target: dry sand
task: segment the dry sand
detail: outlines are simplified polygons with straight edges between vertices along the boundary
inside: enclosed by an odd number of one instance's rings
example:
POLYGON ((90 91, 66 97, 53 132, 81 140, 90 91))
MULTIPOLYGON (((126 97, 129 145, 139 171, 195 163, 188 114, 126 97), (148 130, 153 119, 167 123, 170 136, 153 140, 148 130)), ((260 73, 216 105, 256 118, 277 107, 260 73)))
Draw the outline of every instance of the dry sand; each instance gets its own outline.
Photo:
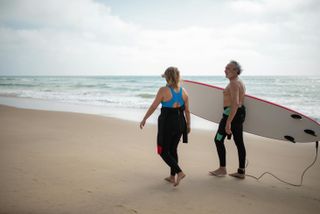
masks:
MULTIPOLYGON (((294 187, 280 182, 268 175, 258 182, 250 177, 240 180, 228 176, 221 178, 209 176, 207 171, 215 169, 219 164, 213 140, 214 132, 193 130, 189 137, 189 144, 179 144, 179 150, 181 167, 188 176, 176 188, 162 179, 169 175, 169 169, 156 153, 156 126, 147 124, 144 130, 140 130, 137 123, 99 116, 82 114, 19 109, 0 105, 0 213, 121 213, 225 213, 280 214, 287 213, 308 214, 320 212, 320 160, 306 173, 302 187, 294 187)), ((315 144, 293 144, 286 142, 276 141, 246 134, 245 139, 249 164, 247 173, 258 176, 265 171, 270 171, 289 182, 299 183, 301 173, 314 158, 315 152, 315 144)), ((226 141, 228 172, 236 171, 238 164, 236 150, 233 141, 226 141)))

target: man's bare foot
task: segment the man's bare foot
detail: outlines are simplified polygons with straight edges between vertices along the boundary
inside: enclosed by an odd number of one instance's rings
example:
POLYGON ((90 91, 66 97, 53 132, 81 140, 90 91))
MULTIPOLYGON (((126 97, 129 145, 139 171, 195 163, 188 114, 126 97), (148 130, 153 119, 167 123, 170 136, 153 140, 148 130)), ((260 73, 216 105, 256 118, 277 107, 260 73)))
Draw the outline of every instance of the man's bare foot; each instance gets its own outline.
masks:
POLYGON ((170 183, 175 183, 175 177, 174 176, 170 176, 163 179, 170 183))
POLYGON ((220 177, 225 176, 227 174, 226 167, 222 167, 218 168, 218 169, 214 171, 210 171, 209 174, 210 175, 220 177))
POLYGON ((244 179, 245 177, 245 169, 239 168, 237 172, 230 174, 228 175, 230 176, 241 179, 244 179))
POLYGON ((245 179, 245 174, 241 174, 237 172, 234 173, 232 173, 228 175, 239 179, 245 179))
POLYGON ((179 172, 177 176, 177 179, 175 183, 174 182, 174 186, 178 186, 180 182, 183 178, 185 178, 186 175, 182 172, 179 172))

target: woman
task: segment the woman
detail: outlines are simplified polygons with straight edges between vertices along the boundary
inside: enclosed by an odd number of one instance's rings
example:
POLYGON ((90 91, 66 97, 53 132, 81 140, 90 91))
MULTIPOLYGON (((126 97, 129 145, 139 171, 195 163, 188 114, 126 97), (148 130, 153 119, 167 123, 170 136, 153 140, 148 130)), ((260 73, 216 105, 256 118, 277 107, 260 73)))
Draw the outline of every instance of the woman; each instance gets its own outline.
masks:
POLYGON ((152 104, 149 108, 140 124, 140 128, 143 128, 147 120, 157 108, 160 103, 162 104, 161 113, 158 119, 158 126, 157 145, 158 153, 170 168, 171 172, 169 177, 165 178, 165 180, 177 186, 182 179, 186 176, 178 165, 178 159, 177 148, 181 137, 183 134, 183 142, 187 143, 187 135, 190 131, 190 115, 188 97, 186 90, 180 87, 180 77, 179 70, 175 67, 168 67, 162 77, 166 78, 167 85, 160 88, 152 104))

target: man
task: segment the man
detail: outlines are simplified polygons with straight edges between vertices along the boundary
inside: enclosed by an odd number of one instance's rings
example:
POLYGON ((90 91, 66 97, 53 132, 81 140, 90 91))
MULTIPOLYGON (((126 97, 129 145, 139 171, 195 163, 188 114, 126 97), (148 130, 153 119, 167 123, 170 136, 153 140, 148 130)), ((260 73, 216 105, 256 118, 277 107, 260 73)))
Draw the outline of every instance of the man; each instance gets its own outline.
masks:
POLYGON ((225 72, 226 78, 229 78, 229 83, 223 92, 223 97, 224 109, 223 116, 219 124, 219 127, 215 137, 215 143, 217 150, 219 158, 220 166, 217 170, 209 172, 210 175, 219 176, 224 176, 227 174, 226 165, 226 152, 224 144, 225 137, 228 136, 228 138, 232 135, 238 151, 239 165, 238 171, 229 175, 237 178, 244 179, 245 177, 245 169, 246 151, 243 139, 243 123, 245 119, 245 106, 243 105, 245 93, 245 87, 242 81, 238 77, 242 71, 241 67, 238 62, 234 61, 230 61, 230 63, 226 65, 225 72))

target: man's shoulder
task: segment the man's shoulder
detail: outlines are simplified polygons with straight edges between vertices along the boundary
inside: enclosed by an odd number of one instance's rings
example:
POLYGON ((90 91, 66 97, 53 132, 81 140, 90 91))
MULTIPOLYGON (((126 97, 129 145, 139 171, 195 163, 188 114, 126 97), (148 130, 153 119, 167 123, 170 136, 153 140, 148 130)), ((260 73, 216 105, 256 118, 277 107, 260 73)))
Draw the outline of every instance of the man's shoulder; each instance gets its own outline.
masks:
POLYGON ((232 82, 231 80, 227 87, 238 87, 240 83, 240 81, 238 80, 233 80, 232 82))
POLYGON ((233 80, 235 81, 230 81, 230 82, 226 88, 228 90, 242 90, 240 89, 244 87, 244 84, 241 82, 243 81, 237 80, 233 80))
POLYGON ((243 81, 240 79, 235 79, 237 80, 230 81, 230 85, 235 86, 240 86, 244 85, 243 81))

